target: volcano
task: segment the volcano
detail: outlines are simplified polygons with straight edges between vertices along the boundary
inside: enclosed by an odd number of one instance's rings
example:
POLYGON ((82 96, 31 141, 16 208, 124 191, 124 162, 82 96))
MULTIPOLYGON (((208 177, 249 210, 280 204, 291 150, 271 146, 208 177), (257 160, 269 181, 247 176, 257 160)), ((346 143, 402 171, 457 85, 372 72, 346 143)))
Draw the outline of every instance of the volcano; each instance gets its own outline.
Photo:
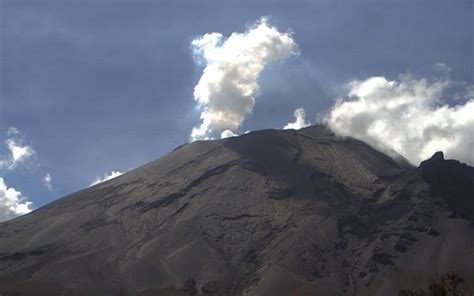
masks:
POLYGON ((116 178, 62 198, 31 213, 0 224, 0 292, 2 296, 15 295, 333 295, 397 295, 400 289, 425 288, 439 275, 454 270, 465 280, 459 287, 466 293, 474 291, 474 168, 453 160, 446 160, 440 151, 417 168, 400 159, 395 160, 356 139, 338 137, 321 125, 298 130, 264 130, 221 140, 201 141, 183 145, 161 158, 116 178))

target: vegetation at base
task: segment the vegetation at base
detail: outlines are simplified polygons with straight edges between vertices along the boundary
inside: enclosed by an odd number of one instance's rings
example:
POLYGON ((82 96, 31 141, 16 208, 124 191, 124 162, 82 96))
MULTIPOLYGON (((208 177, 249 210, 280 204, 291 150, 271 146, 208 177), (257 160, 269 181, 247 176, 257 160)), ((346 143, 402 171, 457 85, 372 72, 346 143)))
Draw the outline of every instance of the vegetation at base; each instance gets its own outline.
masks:
POLYGON ((464 294, 459 291, 458 285, 464 281, 457 272, 450 272, 438 277, 429 287, 427 292, 420 288, 415 290, 405 289, 399 291, 399 296, 463 296, 464 294))

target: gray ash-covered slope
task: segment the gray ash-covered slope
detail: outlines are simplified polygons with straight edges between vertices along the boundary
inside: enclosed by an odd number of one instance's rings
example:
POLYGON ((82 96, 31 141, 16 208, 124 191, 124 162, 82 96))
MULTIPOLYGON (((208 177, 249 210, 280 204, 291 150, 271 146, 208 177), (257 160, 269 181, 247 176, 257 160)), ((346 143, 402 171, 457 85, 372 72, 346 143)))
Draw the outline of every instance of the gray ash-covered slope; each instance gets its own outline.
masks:
POLYGON ((151 163, 112 180, 70 195, 24 216, 0 225, 0 295, 338 295, 396 295, 399 289, 424 287, 438 274, 455 270, 464 278, 463 289, 471 292, 474 288, 474 228, 472 222, 472 186, 473 169, 444 159, 438 154, 418 169, 398 163, 360 141, 336 137, 323 127, 312 127, 296 131, 265 130, 227 139, 188 144, 151 163), (443 166, 448 166, 458 177, 452 177, 443 166), (441 182, 446 178, 452 178, 447 184, 441 182))

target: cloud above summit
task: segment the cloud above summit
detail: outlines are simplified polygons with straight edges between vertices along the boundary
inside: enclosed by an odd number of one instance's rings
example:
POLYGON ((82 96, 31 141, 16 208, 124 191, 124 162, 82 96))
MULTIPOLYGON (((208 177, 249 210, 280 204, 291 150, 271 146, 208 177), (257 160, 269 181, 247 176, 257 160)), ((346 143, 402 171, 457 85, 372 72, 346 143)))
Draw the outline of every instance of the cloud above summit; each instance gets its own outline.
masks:
POLYGON ((194 89, 194 97, 201 113, 200 117, 201 123, 193 129, 190 136, 192 141, 210 139, 220 136, 224 137, 234 135, 244 119, 253 110, 259 89, 258 78, 267 63, 285 59, 297 53, 297 45, 290 33, 280 32, 276 27, 269 25, 267 19, 263 18, 243 33, 233 33, 227 38, 219 33, 208 33, 192 41, 191 46, 195 60, 199 64, 204 66, 203 73, 194 89))
MULTIPOLYGON (((392 156, 402 155, 416 166, 437 151, 443 151, 448 158, 458 159, 474 166, 474 154, 469 147, 474 147, 474 100, 472 87, 467 87, 464 93, 457 92, 453 94, 450 88, 456 83, 450 80, 451 67, 444 63, 436 63, 434 69, 442 78, 432 79, 419 78, 409 75, 402 75, 393 81, 383 76, 375 76, 360 80, 353 80, 347 86, 348 90, 346 98, 339 98, 327 113, 324 122, 339 136, 349 136, 359 139, 392 156), (452 95, 447 101, 446 95, 452 95)), ((219 33, 209 33, 193 40, 191 46, 195 62, 203 68, 202 75, 194 89, 194 99, 200 112, 201 123, 193 128, 190 136, 191 141, 230 137, 238 135, 238 130, 246 116, 252 112, 259 92, 259 76, 269 62, 286 59, 298 53, 298 46, 290 33, 281 32, 263 18, 242 33, 233 33, 226 37, 219 33)), ((301 107, 294 111, 295 121, 285 125, 283 129, 298 129, 308 126, 305 109, 301 107)), ((325 110, 316 110, 321 113, 325 110)))
POLYGON ((465 96, 455 101, 456 105, 449 105, 442 98, 452 83, 447 79, 432 81, 416 78, 406 75, 397 80, 389 80, 382 76, 353 81, 349 83, 349 91, 347 99, 339 99, 332 109, 327 117, 327 125, 337 134, 343 136, 350 136, 361 140, 389 154, 394 151, 408 159, 412 164, 417 165, 423 160, 428 158, 437 151, 443 151, 448 158, 454 158, 474 166, 474 153, 472 149, 474 145, 474 98, 471 92, 467 92, 465 96))

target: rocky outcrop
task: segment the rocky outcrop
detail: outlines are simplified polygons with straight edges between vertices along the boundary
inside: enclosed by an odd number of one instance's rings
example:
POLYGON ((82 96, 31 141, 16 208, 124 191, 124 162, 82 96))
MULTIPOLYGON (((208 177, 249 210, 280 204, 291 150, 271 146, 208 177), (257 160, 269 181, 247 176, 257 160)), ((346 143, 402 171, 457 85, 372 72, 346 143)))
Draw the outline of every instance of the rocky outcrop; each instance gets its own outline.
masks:
POLYGON ((437 152, 428 160, 422 162, 418 170, 423 179, 430 184, 432 194, 443 197, 446 204, 453 212, 451 217, 454 218, 460 217, 469 219, 474 222, 474 168, 455 160, 445 160, 442 152, 437 152))

